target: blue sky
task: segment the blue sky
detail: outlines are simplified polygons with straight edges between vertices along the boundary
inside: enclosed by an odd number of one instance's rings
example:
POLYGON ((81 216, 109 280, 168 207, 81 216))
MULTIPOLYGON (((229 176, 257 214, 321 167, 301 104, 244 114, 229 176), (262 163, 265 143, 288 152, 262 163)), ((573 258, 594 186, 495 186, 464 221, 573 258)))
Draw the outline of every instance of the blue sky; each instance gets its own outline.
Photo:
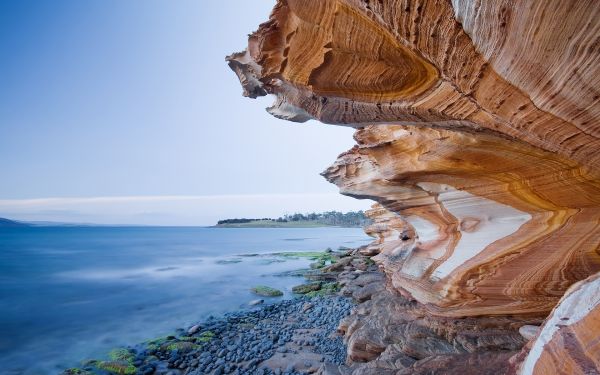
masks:
POLYGON ((337 188, 317 175, 353 144, 351 129, 315 123, 295 124, 275 119, 265 112, 272 98, 253 100, 241 97, 241 87, 223 60, 226 54, 244 49, 247 35, 267 18, 274 1, 177 1, 137 0, 39 1, 0 1, 0 174, 0 215, 24 219, 101 222, 138 222, 144 214, 143 223, 164 224, 210 224, 213 219, 234 213, 229 206, 220 211, 215 202, 225 202, 223 196, 235 195, 240 214, 277 215, 320 202, 317 208, 345 210, 369 207, 369 203, 336 196, 337 188), (167 204, 182 197, 209 202, 209 196, 217 196, 207 217, 208 206, 191 204, 185 214, 167 204), (105 215, 94 214, 110 206, 98 207, 98 197, 121 197, 105 215), (277 199, 271 205, 265 197, 274 194, 291 199, 277 199), (135 201, 134 208, 120 200, 127 197, 135 201), (140 197, 148 197, 147 206, 139 207, 140 197), (22 211, 23 201, 30 209, 22 211), (331 198, 313 200, 315 196, 331 198))

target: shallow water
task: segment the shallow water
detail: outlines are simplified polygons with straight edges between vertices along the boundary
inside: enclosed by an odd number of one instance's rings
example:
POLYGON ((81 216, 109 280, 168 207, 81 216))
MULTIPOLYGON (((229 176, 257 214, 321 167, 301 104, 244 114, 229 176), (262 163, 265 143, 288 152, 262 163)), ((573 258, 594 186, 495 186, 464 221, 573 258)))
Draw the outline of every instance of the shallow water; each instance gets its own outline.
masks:
POLYGON ((291 287, 303 281, 301 278, 276 276, 278 273, 306 267, 309 262, 305 259, 284 259, 264 254, 282 251, 320 251, 341 246, 357 247, 370 241, 361 229, 339 228, 267 228, 263 229, 159 227, 38 227, 36 228, 0 228, 0 368, 4 374, 54 374, 67 367, 78 366, 80 359, 100 357, 115 346, 129 345, 169 333, 208 317, 247 306, 248 301, 258 298, 248 290, 259 283, 275 287, 285 291, 283 298, 291 298, 291 287), (259 256, 238 256, 244 254, 263 254, 259 256))

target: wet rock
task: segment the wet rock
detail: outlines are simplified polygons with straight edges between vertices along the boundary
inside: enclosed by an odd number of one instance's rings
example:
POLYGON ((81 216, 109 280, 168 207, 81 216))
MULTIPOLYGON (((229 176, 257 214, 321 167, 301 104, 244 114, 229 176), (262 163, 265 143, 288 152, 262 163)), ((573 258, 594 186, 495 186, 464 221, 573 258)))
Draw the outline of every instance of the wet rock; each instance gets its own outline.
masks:
POLYGON ((323 268, 323 272, 332 272, 341 271, 343 268, 351 263, 353 259, 352 257, 346 257, 338 260, 334 263, 330 265, 323 268))
POLYGON ((256 294, 259 295, 268 297, 281 296, 283 295, 283 292, 277 289, 270 287, 262 285, 252 287, 251 291, 256 294))
POLYGON ((320 282, 312 282, 314 283, 303 284, 292 287, 292 291, 297 294, 305 294, 313 291, 317 291, 321 289, 322 283, 320 282))
POLYGON ((352 296, 355 300, 359 302, 363 302, 371 299, 372 295, 380 292, 384 290, 385 286, 380 282, 373 282, 361 288, 356 289, 352 292, 352 296))
POLYGON ((189 327, 188 334, 191 335, 192 335, 196 333, 201 329, 201 325, 197 324, 198 325, 195 325, 190 328, 189 327))

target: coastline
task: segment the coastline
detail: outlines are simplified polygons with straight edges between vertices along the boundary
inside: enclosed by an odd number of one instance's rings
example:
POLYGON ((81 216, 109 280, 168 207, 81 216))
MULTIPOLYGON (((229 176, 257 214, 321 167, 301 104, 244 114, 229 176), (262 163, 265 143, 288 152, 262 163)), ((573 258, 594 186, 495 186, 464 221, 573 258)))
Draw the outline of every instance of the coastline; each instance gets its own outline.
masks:
POLYGON ((283 222, 263 221, 258 222, 240 223, 222 224, 218 224, 213 226, 209 226, 209 228, 363 228, 360 226, 331 225, 315 222, 310 221, 300 222, 283 222))
POLYGON ((343 271, 348 274, 350 267, 355 274, 376 272, 376 267, 364 257, 357 259, 357 252, 353 249, 336 252, 324 252, 312 259, 311 270, 301 271, 308 283, 300 285, 307 286, 296 299, 268 303, 268 297, 250 302, 253 306, 248 310, 240 310, 227 313, 221 318, 210 317, 189 327, 177 329, 173 335, 152 339, 129 347, 113 349, 104 360, 87 360, 80 367, 65 370, 62 375, 119 374, 123 375, 138 374, 184 375, 191 374, 309 374, 323 371, 327 368, 341 366, 345 363, 347 349, 338 330, 339 323, 350 314, 350 310, 355 304, 352 299, 341 295, 339 283, 344 284, 343 271), (361 270, 352 265, 354 261, 361 270))
POLYGON ((87 359, 108 359, 107 355, 112 349, 143 342, 149 339, 173 334, 177 327, 186 327, 211 315, 219 317, 228 312, 249 309, 248 302, 256 298, 249 289, 259 285, 270 286, 283 292, 283 296, 267 299, 272 302, 294 298, 292 287, 304 282, 302 274, 294 271, 308 269, 316 252, 330 248, 337 249, 341 246, 356 247, 369 242, 367 237, 360 229, 321 228, 317 229, 256 229, 158 228, 83 228, 28 228, 3 231, 5 249, 2 253, 3 265, 14 271, 3 275, 6 287, 13 291, 2 301, 4 338, 0 342, 0 365, 8 374, 23 375, 57 374, 69 367, 82 367, 81 361, 87 359))
POLYGON ((298 374, 315 373, 323 363, 342 365, 347 351, 340 335, 334 335, 338 322, 348 314, 352 303, 346 298, 335 296, 319 296, 314 298, 305 297, 268 304, 248 311, 237 311, 229 313, 218 319, 208 319, 187 329, 178 329, 174 335, 152 339, 132 347, 116 349, 109 353, 109 359, 104 361, 95 360, 87 361, 81 368, 65 370, 64 375, 107 373, 114 374, 163 374, 167 375, 186 374, 298 374))
POLYGON ((188 327, 177 329, 173 335, 148 340, 130 347, 116 349, 109 353, 108 359, 87 361, 81 368, 65 370, 61 375, 97 375, 104 374, 127 375, 201 375, 205 374, 268 375, 405 375, 438 373, 462 375, 473 373, 475 367, 478 374, 499 374, 498 369, 523 348, 528 340, 518 331, 521 326, 541 323, 539 318, 498 317, 478 318, 448 318, 429 314, 425 306, 398 293, 389 287, 387 278, 370 257, 368 246, 338 252, 308 253, 314 261, 309 270, 298 271, 308 282, 294 288, 306 294, 294 299, 268 303, 268 297, 250 302, 250 310, 235 310, 219 318, 209 318, 188 327))
POLYGON ((327 228, 359 228, 361 227, 338 226, 319 224, 313 224, 309 223, 303 224, 297 224, 283 225, 287 223, 260 224, 253 224, 251 223, 245 224, 222 224, 206 227, 209 228, 253 228, 257 229, 266 228, 272 229, 273 228, 327 228))
POLYGON ((518 330, 525 325, 540 325, 540 318, 501 317, 449 318, 429 314, 426 307, 389 287, 389 280, 371 258, 373 254, 367 245, 359 248, 337 251, 290 253, 289 256, 311 259, 310 269, 296 271, 307 280, 292 290, 305 294, 293 299, 268 303, 268 297, 251 301, 247 310, 235 310, 219 318, 208 318, 185 328, 178 328, 173 335, 148 340, 136 345, 111 351, 107 359, 87 361, 81 367, 65 370, 61 375, 154 375, 221 375, 225 374, 248 375, 300 375, 309 374, 332 375, 405 375, 438 373, 462 375, 473 373, 475 367, 478 374, 496 374, 509 359, 517 355, 528 341, 518 330))

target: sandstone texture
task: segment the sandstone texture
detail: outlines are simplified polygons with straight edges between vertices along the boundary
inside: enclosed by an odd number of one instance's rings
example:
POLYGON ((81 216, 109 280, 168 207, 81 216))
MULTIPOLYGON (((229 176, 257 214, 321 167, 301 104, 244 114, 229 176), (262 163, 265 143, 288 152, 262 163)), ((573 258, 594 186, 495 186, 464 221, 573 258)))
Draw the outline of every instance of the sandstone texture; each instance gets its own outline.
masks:
MULTIPOLYGON (((538 1, 530 0, 429 0, 279 0, 268 21, 249 37, 247 50, 227 57, 228 63, 238 76, 247 97, 275 95, 275 103, 267 110, 276 117, 297 122, 312 120, 356 128, 356 146, 342 155, 322 175, 340 188, 340 193, 378 202, 368 214, 375 222, 365 229, 376 240, 360 252, 372 257, 385 273, 388 291, 418 305, 421 315, 447 319, 494 319, 523 339, 516 325, 547 318, 526 359, 518 355, 513 358, 514 371, 526 373, 598 373, 600 352, 595 341, 600 332, 596 308, 585 308, 567 328, 555 330, 551 314, 591 304, 600 291, 592 276, 600 272, 600 88, 600 4, 593 0, 538 1), (591 277, 587 284, 578 284, 565 294, 573 284, 591 277)), ((484 352, 459 352, 446 355, 462 355, 463 363, 492 362, 484 352)), ((365 346, 365 357, 382 356, 386 349, 376 343, 365 346)), ((536 334, 534 329, 521 329, 529 339, 536 334)), ((389 314, 403 314, 394 308, 389 314)), ((516 345, 504 351, 518 351, 516 345)))
POLYGON ((337 276, 337 282, 341 287, 340 294, 351 297, 357 302, 350 315, 341 320, 338 328, 347 346, 347 363, 343 365, 324 364, 319 373, 323 375, 450 374, 507 374, 515 369, 525 352, 521 350, 528 340, 520 333, 523 327, 539 327, 541 319, 503 316, 461 318, 443 317, 431 315, 424 305, 401 295, 391 288, 386 288, 386 276, 362 254, 365 249, 361 248, 350 254, 353 259, 337 276), (360 263, 367 264, 367 268, 355 266, 360 263))
POLYGON ((548 317, 536 336, 519 355, 512 358, 512 362, 516 363, 516 372, 523 375, 538 374, 554 374, 577 375, 600 374, 600 343, 598 326, 600 328, 600 273, 587 279, 574 284, 567 292, 548 317))

